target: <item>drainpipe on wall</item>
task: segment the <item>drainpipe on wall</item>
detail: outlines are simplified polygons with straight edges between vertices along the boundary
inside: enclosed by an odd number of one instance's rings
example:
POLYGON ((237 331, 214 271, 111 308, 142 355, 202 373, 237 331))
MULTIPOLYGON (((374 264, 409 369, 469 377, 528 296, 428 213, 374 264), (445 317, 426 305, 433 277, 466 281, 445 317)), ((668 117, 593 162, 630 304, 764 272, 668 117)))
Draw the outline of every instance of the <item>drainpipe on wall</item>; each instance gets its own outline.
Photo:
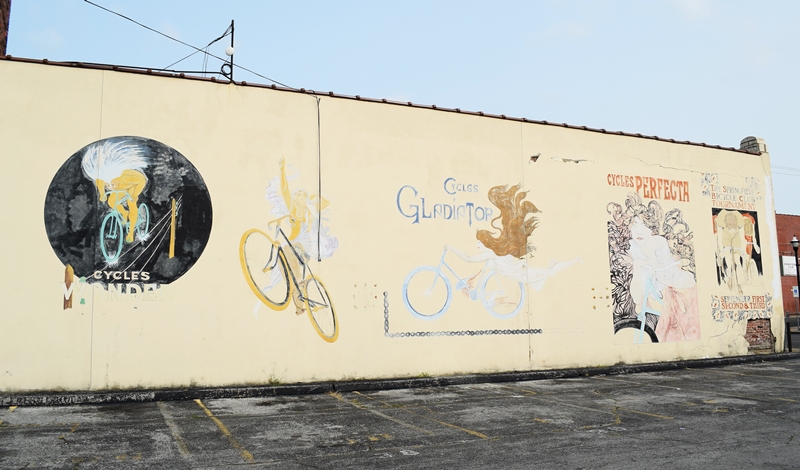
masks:
POLYGON ((6 55, 9 26, 11 4, 11 0, 0 0, 0 56, 4 56, 6 55))

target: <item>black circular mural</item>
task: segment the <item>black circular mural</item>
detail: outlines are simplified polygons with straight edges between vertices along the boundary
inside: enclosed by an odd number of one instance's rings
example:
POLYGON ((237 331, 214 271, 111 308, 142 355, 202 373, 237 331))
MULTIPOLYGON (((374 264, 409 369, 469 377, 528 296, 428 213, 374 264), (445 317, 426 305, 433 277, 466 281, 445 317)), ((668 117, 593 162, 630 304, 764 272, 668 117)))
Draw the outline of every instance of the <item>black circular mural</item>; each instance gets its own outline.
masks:
POLYGON ((90 282, 141 282, 168 284, 185 274, 200 257, 208 241, 212 224, 212 206, 207 188, 197 169, 179 152, 157 141, 140 137, 124 136, 105 139, 89 144, 69 157, 55 175, 47 192, 44 210, 46 231, 51 245, 59 259, 66 265, 71 265, 76 275, 90 282))

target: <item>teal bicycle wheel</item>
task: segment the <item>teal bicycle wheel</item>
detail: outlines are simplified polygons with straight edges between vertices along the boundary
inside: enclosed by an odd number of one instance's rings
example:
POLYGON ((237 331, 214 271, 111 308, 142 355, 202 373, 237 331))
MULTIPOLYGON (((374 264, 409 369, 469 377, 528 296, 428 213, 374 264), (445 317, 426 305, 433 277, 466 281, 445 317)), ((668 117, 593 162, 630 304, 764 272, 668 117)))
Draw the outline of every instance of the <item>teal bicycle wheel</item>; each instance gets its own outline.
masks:
POLYGON ((107 263, 112 264, 118 260, 124 244, 124 233, 121 218, 116 211, 112 211, 105 216, 101 225, 100 232, 100 247, 103 255, 107 263))
POLYGON ((149 233, 150 217, 150 213, 149 209, 146 204, 143 203, 138 206, 138 217, 135 229, 135 233, 139 239, 143 240, 147 238, 149 233))

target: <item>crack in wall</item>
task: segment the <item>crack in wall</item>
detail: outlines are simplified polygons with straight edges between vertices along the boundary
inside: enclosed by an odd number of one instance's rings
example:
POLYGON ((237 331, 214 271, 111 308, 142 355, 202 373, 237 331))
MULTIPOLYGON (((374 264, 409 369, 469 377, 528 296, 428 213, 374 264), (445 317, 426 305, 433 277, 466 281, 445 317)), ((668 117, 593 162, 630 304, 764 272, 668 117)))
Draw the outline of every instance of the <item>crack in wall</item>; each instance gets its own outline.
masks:
MULTIPOLYGON (((653 167, 657 167, 665 169, 669 169, 679 171, 687 171, 693 173, 701 174, 710 173, 710 171, 697 170, 689 168, 681 168, 672 166, 668 166, 660 163, 647 163, 644 159, 637 157, 629 155, 623 155, 630 159, 637 160, 646 166, 653 167)), ((754 175, 745 175, 732 173, 728 173, 717 171, 713 171, 713 173, 733 177, 742 178, 751 177, 754 175)), ((762 170, 763 168, 763 159, 760 159, 762 163, 762 170)), ((769 175, 769 173, 765 171, 764 175, 769 175)))
POLYGON ((594 160, 584 159, 573 159, 557 157, 551 157, 552 160, 557 162, 570 163, 579 163, 583 162, 596 163, 594 160))
MULTIPOLYGON (((726 327, 725 331, 719 334, 715 335, 709 337, 705 343, 704 347, 708 347, 709 345, 710 340, 722 336, 726 334, 730 331, 731 326, 729 323, 726 327)), ((741 320, 733 320, 734 325, 735 324, 737 323, 741 320)))

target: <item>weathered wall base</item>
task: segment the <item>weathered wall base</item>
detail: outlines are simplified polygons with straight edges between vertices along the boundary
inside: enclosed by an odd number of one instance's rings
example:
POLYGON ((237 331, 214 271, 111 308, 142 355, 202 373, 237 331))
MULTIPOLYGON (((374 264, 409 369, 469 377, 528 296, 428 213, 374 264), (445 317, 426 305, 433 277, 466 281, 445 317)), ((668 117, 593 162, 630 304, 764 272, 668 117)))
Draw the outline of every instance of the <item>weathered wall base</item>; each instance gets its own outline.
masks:
POLYGON ((82 404, 100 404, 130 402, 145 402, 202 399, 241 398, 276 396, 308 395, 338 392, 388 390, 488 383, 496 383, 573 378, 600 375, 616 375, 730 365, 800 359, 800 352, 765 355, 754 355, 628 365, 624 364, 609 367, 568 369, 438 377, 379 380, 369 380, 249 387, 231 387, 92 393, 51 393, 0 395, 0 406, 68 406, 82 404))

